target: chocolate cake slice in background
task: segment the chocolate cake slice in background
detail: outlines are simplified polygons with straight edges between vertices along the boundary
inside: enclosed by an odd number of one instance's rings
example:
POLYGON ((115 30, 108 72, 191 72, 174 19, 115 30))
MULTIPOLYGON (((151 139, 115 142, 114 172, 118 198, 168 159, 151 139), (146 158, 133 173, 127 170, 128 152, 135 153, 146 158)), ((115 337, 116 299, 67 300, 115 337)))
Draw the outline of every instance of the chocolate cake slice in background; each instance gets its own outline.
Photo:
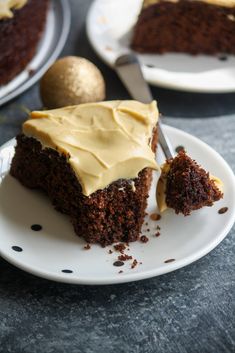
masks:
POLYGON ((148 195, 152 178, 152 169, 156 169, 155 154, 157 143, 157 125, 158 114, 155 102, 148 105, 133 101, 114 101, 108 102, 87 104, 48 111, 33 112, 30 119, 23 124, 23 133, 18 136, 15 154, 12 163, 10 173, 26 187, 40 189, 46 192, 55 208, 59 211, 69 215, 76 233, 90 243, 99 243, 104 246, 119 241, 131 242, 138 239, 144 218, 148 195))
POLYGON ((24 69, 33 57, 36 51, 37 45, 41 37, 45 24, 45 23, 49 0, 22 0, 7 2, 3 0, 3 2, 0 1, 0 85, 3 85, 7 83, 11 80, 24 69))
POLYGON ((135 51, 143 53, 156 53, 161 54, 171 52, 177 52, 193 54, 207 54, 211 55, 220 54, 235 54, 235 0, 144 0, 143 7, 135 27, 133 36, 131 46, 135 51))

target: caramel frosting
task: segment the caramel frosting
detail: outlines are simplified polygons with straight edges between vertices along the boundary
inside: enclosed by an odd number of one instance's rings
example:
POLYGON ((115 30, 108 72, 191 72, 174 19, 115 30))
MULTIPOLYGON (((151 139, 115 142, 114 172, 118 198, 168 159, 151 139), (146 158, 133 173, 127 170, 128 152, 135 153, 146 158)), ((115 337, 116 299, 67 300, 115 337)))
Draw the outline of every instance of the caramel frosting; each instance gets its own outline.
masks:
MULTIPOLYGON (((199 1, 213 5, 224 7, 228 7, 230 8, 235 7, 235 0, 187 0, 190 1, 199 1)), ((144 0, 144 2, 143 7, 147 7, 157 3, 164 2, 164 1, 176 3, 180 1, 178 0, 144 0)))
MULTIPOLYGON (((170 164, 166 162, 161 166, 161 174, 157 184, 156 195, 156 199, 159 210, 161 213, 165 211, 168 207, 166 201, 166 189, 167 179, 167 175, 170 169, 170 164)), ((220 191, 223 192, 223 183, 219 178, 209 174, 209 178, 214 181, 215 184, 220 191)))
POLYGON ((50 147, 48 148, 56 149, 59 153, 67 155, 67 159, 74 171, 82 187, 83 194, 87 196, 98 190, 106 187, 113 182, 119 179, 131 179, 136 178, 141 170, 147 167, 154 169, 159 169, 155 160, 155 155, 151 149, 152 132, 156 125, 158 118, 158 112, 155 100, 149 104, 145 104, 135 101, 108 101, 97 103, 89 103, 57 109, 44 111, 36 111, 32 112, 28 120, 23 124, 23 132, 26 136, 34 138, 41 142, 43 148, 50 147))
POLYGON ((7 18, 11 18, 13 17, 13 13, 12 10, 18 9, 22 8, 26 4, 28 0, 0 0, 0 19, 7 18))

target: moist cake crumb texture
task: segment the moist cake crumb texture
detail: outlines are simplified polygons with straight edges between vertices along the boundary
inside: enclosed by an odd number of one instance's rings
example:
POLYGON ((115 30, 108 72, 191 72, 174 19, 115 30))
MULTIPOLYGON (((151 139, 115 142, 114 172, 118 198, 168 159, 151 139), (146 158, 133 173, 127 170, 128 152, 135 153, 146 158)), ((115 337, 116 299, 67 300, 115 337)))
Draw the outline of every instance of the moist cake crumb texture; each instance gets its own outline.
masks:
POLYGON ((212 206, 214 202, 222 198, 223 195, 216 185, 214 181, 210 179, 209 174, 202 168, 183 151, 180 151, 176 157, 167 161, 169 163, 170 167, 167 177, 166 186, 166 202, 167 206, 174 209, 176 213, 183 213, 185 216, 190 214, 194 210, 199 209, 205 206, 212 206))

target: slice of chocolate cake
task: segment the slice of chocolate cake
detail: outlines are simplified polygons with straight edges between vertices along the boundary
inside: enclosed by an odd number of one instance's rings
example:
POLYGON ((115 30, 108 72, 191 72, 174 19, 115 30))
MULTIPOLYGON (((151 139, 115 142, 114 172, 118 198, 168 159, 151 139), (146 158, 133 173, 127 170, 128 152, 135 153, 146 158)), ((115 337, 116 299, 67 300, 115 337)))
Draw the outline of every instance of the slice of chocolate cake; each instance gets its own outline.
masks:
POLYGON ((134 241, 138 239, 145 214, 147 199, 152 177, 152 169, 157 169, 155 154, 157 143, 157 127, 158 113, 155 102, 148 104, 143 104, 136 101, 111 101, 107 102, 85 104, 53 110, 37 112, 32 112, 30 118, 23 125, 23 131, 17 138, 16 152, 12 162, 10 173, 20 181, 25 187, 42 189, 47 193, 56 209, 69 215, 73 224, 75 232, 89 243, 99 243, 104 246, 119 241, 134 241))
POLYGON ((0 0, 0 86, 7 83, 23 70, 33 57, 36 51, 36 48, 41 36, 45 23, 49 0, 0 0))
POLYGON ((177 52, 193 54, 207 54, 211 55, 220 54, 235 54, 235 0, 144 0, 143 7, 135 27, 133 36, 131 46, 135 51, 143 53, 156 53, 161 54, 169 52, 177 52))
POLYGON ((172 208, 175 210, 176 214, 181 213, 185 215, 189 215, 193 211, 201 208, 205 206, 212 206, 215 201, 217 201, 223 197, 221 190, 221 181, 217 178, 211 176, 183 151, 180 151, 176 157, 166 161, 162 168, 162 172, 157 185, 157 202, 161 212, 168 208, 172 208))

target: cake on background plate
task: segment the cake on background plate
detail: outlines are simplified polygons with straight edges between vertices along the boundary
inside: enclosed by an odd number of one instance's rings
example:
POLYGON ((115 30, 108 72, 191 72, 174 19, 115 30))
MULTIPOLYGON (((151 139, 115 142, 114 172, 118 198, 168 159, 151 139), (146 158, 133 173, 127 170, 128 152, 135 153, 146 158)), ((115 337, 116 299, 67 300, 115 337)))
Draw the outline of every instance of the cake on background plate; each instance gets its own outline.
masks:
POLYGON ((10 81, 25 68, 33 57, 36 51, 37 45, 41 37, 45 24, 45 23, 49 0, 0 0, 0 85, 4 85, 10 81))
POLYGON ((158 114, 156 103, 146 104, 135 101, 111 101, 109 102, 91 103, 40 112, 32 112, 29 118, 23 125, 22 133, 17 138, 17 145, 10 171, 11 175, 15 177, 25 186, 31 188, 38 188, 46 192, 56 209, 70 216, 76 234, 82 237, 89 243, 99 243, 104 246, 119 241, 134 241, 138 239, 144 219, 147 200, 152 178, 152 170, 158 168, 155 159, 155 154, 157 143, 157 128, 158 114))
POLYGON ((223 54, 235 54, 235 0, 144 0, 142 9, 137 22, 135 26, 131 46, 135 51, 143 53, 154 53, 161 54, 171 52, 179 52, 193 54, 206 54, 210 55, 223 54))

